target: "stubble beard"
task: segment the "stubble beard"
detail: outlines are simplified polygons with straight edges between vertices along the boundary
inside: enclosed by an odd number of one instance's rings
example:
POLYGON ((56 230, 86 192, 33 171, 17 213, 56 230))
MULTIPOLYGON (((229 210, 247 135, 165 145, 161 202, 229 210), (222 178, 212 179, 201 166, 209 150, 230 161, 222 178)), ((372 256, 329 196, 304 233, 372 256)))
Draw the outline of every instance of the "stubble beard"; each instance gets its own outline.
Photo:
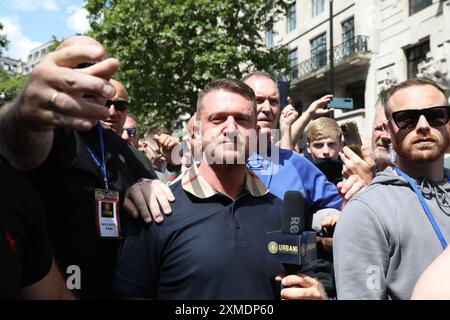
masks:
POLYGON ((398 141, 398 138, 396 137, 392 140, 394 149, 396 151, 397 155, 412 162, 419 163, 426 163, 433 162, 437 160, 444 155, 450 144, 449 136, 447 132, 444 137, 441 139, 435 136, 431 136, 435 141, 435 145, 431 148, 428 147, 422 148, 412 143, 408 143, 404 140, 398 141))

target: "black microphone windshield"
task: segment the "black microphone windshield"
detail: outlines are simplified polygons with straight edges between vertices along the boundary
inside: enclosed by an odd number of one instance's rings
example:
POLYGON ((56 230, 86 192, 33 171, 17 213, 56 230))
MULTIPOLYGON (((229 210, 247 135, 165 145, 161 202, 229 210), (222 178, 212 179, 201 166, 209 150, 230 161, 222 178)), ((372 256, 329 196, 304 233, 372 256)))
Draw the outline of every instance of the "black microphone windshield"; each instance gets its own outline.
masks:
POLYGON ((305 230, 305 221, 306 217, 305 210, 305 206, 306 202, 301 192, 297 191, 287 191, 284 196, 284 204, 282 226, 282 234, 294 234, 298 235, 302 234, 305 230))

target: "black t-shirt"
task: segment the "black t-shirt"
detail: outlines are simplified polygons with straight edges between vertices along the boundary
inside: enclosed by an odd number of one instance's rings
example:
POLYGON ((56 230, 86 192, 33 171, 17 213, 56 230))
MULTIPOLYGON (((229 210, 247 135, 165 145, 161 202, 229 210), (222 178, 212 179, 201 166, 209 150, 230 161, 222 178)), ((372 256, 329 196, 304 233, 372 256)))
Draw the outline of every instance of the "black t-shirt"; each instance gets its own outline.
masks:
POLYGON ((313 160, 312 156, 305 148, 304 157, 314 164, 320 171, 327 177, 328 181, 336 185, 343 180, 342 172, 343 168, 343 161, 339 158, 336 160, 331 159, 313 160))
MULTIPOLYGON (((119 240, 100 238, 96 223, 95 194, 95 188, 105 189, 102 171, 96 164, 88 151, 87 146, 100 162, 102 158, 98 128, 94 127, 91 131, 82 133, 66 129, 54 129, 55 136, 51 152, 45 162, 37 170, 30 171, 27 175, 39 192, 48 212, 48 226, 50 238, 55 251, 55 256, 63 275, 67 277, 67 267, 74 265, 79 267, 81 272, 81 290, 76 290, 81 298, 87 298, 91 299, 111 297, 111 284, 114 271, 119 240)), ((105 157, 110 189, 120 193, 119 216, 122 226, 129 215, 123 208, 123 202, 127 189, 141 178, 155 178, 134 155, 126 143, 112 131, 103 130, 104 135, 105 157)))
POLYGON ((170 187, 176 199, 172 206, 173 214, 165 218, 162 224, 145 224, 140 221, 130 221, 127 230, 127 236, 120 251, 114 285, 114 289, 119 293, 133 296, 164 300, 169 299, 239 299, 280 299, 280 284, 275 282, 275 276, 283 273, 282 264, 267 260, 266 233, 279 229, 281 224, 282 201, 271 194, 256 198, 252 196, 245 189, 234 201, 223 195, 218 194, 206 199, 197 198, 182 189, 182 182, 179 181, 170 187))
POLYGON ((0 299, 11 299, 20 297, 20 289, 38 282, 49 272, 51 267, 52 255, 47 236, 44 208, 36 192, 20 172, 8 166, 2 164, 0 159, 0 176, 2 180, 0 187, 0 201, 1 205, 0 214, 0 299))

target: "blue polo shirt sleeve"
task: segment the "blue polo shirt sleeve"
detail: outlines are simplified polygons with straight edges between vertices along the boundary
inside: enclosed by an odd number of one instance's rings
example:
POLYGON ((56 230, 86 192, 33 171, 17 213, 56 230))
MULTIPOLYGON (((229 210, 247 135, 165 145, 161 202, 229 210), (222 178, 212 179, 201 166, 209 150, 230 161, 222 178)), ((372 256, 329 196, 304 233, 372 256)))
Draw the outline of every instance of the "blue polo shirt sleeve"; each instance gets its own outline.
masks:
POLYGON ((139 220, 131 220, 127 225, 124 232, 125 238, 123 241, 118 253, 116 270, 113 285, 113 290, 119 294, 128 296, 153 299, 157 299, 157 290, 159 274, 159 260, 157 235, 158 229, 154 222, 148 225, 139 220))
POLYGON ((328 181, 325 175, 313 164, 303 156, 290 150, 280 149, 283 154, 282 156, 286 161, 288 166, 293 166, 298 175, 298 188, 309 202, 310 206, 316 209, 333 208, 341 210, 343 200, 338 191, 335 185, 328 181))

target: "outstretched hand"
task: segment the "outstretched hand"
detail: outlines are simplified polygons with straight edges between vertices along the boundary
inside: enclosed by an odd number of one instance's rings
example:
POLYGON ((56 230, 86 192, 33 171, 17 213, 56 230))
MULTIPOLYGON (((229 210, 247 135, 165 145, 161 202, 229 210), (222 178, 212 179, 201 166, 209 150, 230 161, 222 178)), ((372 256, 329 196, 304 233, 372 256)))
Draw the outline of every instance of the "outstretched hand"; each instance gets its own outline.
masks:
POLYGON ((340 155, 342 161, 344 165, 343 168, 343 175, 346 179, 352 175, 356 175, 360 177, 368 185, 375 176, 375 163, 372 148, 364 145, 361 148, 363 159, 361 158, 354 152, 348 147, 344 147, 343 151, 340 155))
POLYGON ((332 100, 333 99, 333 95, 326 95, 313 102, 308 108, 306 112, 310 113, 313 119, 314 118, 325 116, 334 111, 334 109, 332 108, 328 108, 328 102, 332 100))
POLYGON ((46 56, 42 62, 34 68, 32 72, 20 99, 17 116, 27 124, 30 129, 41 132, 49 131, 54 127, 64 127, 82 131, 88 130, 100 120, 108 118, 108 110, 103 106, 106 100, 114 96, 115 90, 108 80, 119 68, 119 62, 115 59, 105 59, 106 53, 103 47, 94 40, 88 37, 74 37, 73 41, 46 56), (85 69, 75 69, 76 66, 87 61, 97 63, 85 69))

